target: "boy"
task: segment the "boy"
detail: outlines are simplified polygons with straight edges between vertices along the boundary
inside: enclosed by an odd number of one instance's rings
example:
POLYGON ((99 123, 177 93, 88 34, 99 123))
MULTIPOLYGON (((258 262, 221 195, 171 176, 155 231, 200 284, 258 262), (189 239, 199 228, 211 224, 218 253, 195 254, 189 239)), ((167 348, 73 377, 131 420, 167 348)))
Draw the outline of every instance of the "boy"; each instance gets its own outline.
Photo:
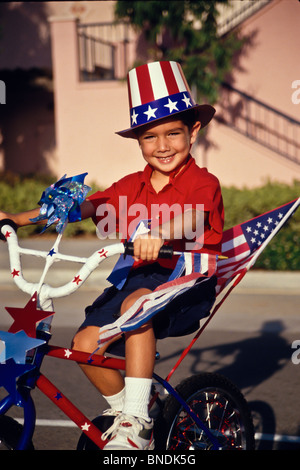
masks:
MULTIPOLYGON (((172 62, 155 62, 138 67, 128 73, 128 83, 131 123, 131 128, 117 133, 123 137, 137 139, 140 148, 147 165, 143 171, 126 176, 106 190, 88 197, 81 205, 81 219, 92 217, 99 229, 106 208, 113 207, 118 215, 116 231, 124 230, 124 217, 126 216, 125 238, 129 236, 135 214, 129 208, 143 207, 149 215, 153 208, 158 206, 182 208, 177 215, 161 224, 158 213, 150 232, 134 239, 134 263, 122 288, 111 286, 86 310, 86 318, 73 340, 72 348, 92 353, 98 347, 99 328, 105 332, 105 326, 127 311, 140 297, 149 293, 168 280, 176 264, 176 259, 168 260, 159 259, 158 254, 162 244, 171 242, 175 250, 184 251, 187 243, 195 234, 195 228, 199 220, 204 220, 204 240, 198 251, 219 254, 223 225, 223 204, 218 180, 205 169, 200 169, 190 154, 191 145, 196 141, 198 132, 211 120, 215 111, 210 105, 195 105, 179 64, 172 62), (185 203, 192 209, 190 213, 189 234, 184 223, 185 203), (128 211, 125 215, 120 208, 120 202, 125 195, 128 211), (196 204, 203 204, 205 214, 196 210, 196 204)), ((188 334, 198 327, 200 318, 207 315, 215 299, 215 280, 213 276, 205 286, 186 296, 169 306, 137 330, 125 334, 126 379, 118 371, 97 368, 87 365, 80 365, 83 371, 106 399, 110 408, 103 413, 115 416, 114 423, 104 436, 110 438, 104 450, 139 450, 152 448, 152 421, 149 417, 148 410, 156 350, 155 345, 157 338, 188 334)), ((13 220, 19 226, 26 225, 40 212, 36 209, 22 214, 0 214, 13 220)), ((97 353, 111 352, 124 342, 122 337, 104 344, 97 353)))

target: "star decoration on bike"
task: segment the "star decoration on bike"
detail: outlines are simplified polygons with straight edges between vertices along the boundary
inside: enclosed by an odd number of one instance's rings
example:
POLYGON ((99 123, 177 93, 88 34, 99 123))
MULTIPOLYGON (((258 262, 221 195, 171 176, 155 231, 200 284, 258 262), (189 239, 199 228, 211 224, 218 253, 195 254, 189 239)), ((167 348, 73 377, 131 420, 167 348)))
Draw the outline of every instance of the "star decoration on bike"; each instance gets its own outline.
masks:
POLYGON ((83 173, 72 177, 68 177, 66 175, 46 189, 43 193, 39 203, 38 203, 41 207, 38 217, 29 220, 35 223, 42 220, 48 220, 42 231, 43 232, 54 223, 57 223, 56 230, 58 233, 62 233, 66 227, 68 221, 72 222, 81 221, 81 215, 80 206, 87 194, 92 189, 83 183, 87 173, 83 173))
POLYGON ((16 380, 23 375, 28 372, 35 368, 35 366, 30 364, 18 364, 12 359, 10 359, 3 364, 0 363, 0 387, 4 387, 13 399, 16 405, 18 401, 17 397, 16 380))
POLYGON ((24 331, 20 331, 14 334, 9 332, 0 331, 0 340, 4 343, 4 347, 1 351, 0 356, 0 364, 12 358, 17 364, 26 364, 26 356, 28 352, 40 346, 45 343, 45 341, 29 337, 24 331))
POLYGON ((35 293, 28 302, 24 308, 19 308, 5 307, 8 313, 13 317, 14 321, 8 331, 11 333, 15 333, 22 330, 30 337, 35 338, 36 336, 36 323, 50 316, 54 315, 55 312, 49 311, 44 311, 37 308, 37 293, 35 293))

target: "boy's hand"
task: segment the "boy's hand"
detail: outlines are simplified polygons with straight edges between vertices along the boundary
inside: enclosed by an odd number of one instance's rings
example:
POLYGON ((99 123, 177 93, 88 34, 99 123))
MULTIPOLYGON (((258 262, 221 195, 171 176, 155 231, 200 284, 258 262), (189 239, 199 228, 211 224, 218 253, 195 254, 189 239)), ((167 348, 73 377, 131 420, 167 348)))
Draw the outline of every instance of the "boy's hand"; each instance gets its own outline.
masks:
POLYGON ((134 258, 136 261, 140 260, 149 261, 156 260, 158 257, 160 249, 164 243, 164 240, 160 238, 151 238, 146 235, 138 238, 134 241, 134 258))

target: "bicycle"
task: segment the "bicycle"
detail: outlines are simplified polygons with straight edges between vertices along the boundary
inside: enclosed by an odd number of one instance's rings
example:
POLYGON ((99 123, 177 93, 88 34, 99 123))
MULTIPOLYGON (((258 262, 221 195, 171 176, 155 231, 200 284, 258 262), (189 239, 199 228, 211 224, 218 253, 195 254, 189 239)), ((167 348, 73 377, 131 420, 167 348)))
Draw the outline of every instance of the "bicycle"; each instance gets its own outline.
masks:
MULTIPOLYGON (((112 424, 113 416, 100 416, 91 421, 83 415, 40 370, 45 356, 81 363, 88 363, 94 366, 125 370, 125 360, 121 358, 93 355, 68 348, 50 345, 51 336, 50 327, 53 314, 53 299, 68 295, 76 291, 100 264, 106 259, 117 254, 130 253, 132 246, 128 243, 114 243, 96 251, 87 258, 61 254, 58 249, 61 237, 59 234, 51 249, 47 252, 23 248, 19 245, 15 224, 7 219, 0 223, 2 239, 7 240, 11 271, 17 274, 13 276, 16 286, 31 296, 28 304, 44 317, 35 323, 35 333, 31 338, 36 347, 26 351, 24 364, 17 364, 12 357, 7 357, 4 363, 0 364, 5 377, 15 381, 13 386, 3 383, 9 394, 0 401, 0 448, 22 450, 34 448, 32 441, 35 427, 36 413, 31 391, 36 387, 43 393, 71 419, 82 431, 77 448, 79 450, 103 449, 106 442, 102 439, 102 434, 112 424), (83 264, 73 279, 62 286, 53 287, 44 283, 45 277, 53 262, 63 260, 83 264), (21 254, 45 258, 45 267, 39 283, 31 283, 25 280, 22 273, 21 254), (23 426, 6 414, 14 405, 23 408, 24 422, 23 426), (19 376, 14 370, 16 365, 21 365, 19 376)), ((202 373, 186 378, 174 388, 169 382, 177 363, 165 380, 154 372, 153 377, 153 390, 150 411, 155 418, 154 431, 155 450, 185 451, 197 450, 238 449, 247 450, 254 449, 254 430, 251 415, 246 401, 240 390, 228 379, 216 373, 202 373)))

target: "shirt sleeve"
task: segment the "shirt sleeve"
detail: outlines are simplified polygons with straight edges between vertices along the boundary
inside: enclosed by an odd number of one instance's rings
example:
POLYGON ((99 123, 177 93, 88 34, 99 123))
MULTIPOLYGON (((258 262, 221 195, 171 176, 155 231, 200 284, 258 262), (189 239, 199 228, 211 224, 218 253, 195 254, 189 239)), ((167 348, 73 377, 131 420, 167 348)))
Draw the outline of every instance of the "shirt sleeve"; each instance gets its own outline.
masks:
POLYGON ((192 204, 193 208, 197 208, 197 205, 203 205, 204 212, 208 213, 208 220, 204 228, 204 245, 202 251, 216 253, 220 253, 222 236, 224 223, 224 209, 221 188, 218 179, 213 175, 207 172, 204 176, 205 176, 192 190, 190 194, 189 201, 192 204))
POLYGON ((116 232, 116 228, 118 209, 119 200, 116 185, 115 183, 104 191, 98 191, 92 195, 87 198, 93 205, 95 209, 95 214, 92 219, 96 226, 98 230, 98 234, 101 238, 105 238, 111 234, 111 233, 116 232))

